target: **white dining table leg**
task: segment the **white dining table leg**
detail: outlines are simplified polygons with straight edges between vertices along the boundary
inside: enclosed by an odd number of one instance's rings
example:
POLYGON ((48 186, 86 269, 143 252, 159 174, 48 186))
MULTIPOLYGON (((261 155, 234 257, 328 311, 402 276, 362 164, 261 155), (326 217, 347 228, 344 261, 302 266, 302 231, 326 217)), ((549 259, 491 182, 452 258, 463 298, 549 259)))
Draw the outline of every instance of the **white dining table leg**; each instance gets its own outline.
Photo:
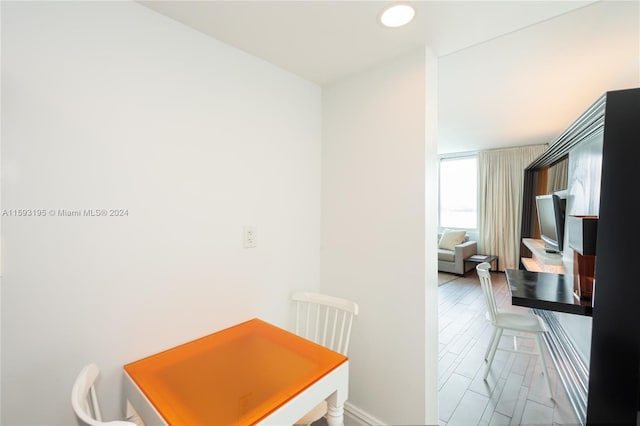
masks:
POLYGON ((326 419, 329 426, 344 426, 344 404, 345 400, 344 396, 342 392, 336 391, 327 399, 327 412, 326 419))

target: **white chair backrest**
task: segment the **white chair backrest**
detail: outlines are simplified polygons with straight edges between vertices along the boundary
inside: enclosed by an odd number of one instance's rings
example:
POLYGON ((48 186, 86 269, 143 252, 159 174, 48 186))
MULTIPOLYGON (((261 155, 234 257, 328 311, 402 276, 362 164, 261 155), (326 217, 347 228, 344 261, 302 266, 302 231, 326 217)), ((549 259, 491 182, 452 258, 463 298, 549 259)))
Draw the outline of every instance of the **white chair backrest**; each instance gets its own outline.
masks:
POLYGON ((352 301, 331 296, 307 292, 299 292, 292 295, 292 299, 295 304, 295 333, 300 336, 340 353, 346 355, 348 350, 354 316, 358 314, 358 305, 352 301))
POLYGON ((491 266, 488 262, 484 262, 476 266, 477 274, 478 274, 486 302, 487 311, 489 318, 492 323, 495 323, 496 319, 497 307, 492 287, 491 277, 489 271, 491 266))
POLYGON ((99 372, 98 367, 93 363, 83 368, 77 377, 72 388, 71 397, 72 406, 79 423, 84 426, 102 426, 106 425, 113 426, 136 426, 134 423, 126 421, 117 421, 103 422, 94 385, 99 372))

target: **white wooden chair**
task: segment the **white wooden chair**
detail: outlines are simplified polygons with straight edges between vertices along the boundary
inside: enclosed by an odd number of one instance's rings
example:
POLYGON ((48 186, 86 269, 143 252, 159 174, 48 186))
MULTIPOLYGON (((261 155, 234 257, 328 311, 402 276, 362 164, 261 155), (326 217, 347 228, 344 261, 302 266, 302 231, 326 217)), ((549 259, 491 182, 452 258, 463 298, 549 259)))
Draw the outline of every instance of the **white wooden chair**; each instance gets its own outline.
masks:
MULTIPOLYGON (((358 315, 358 305, 352 301, 327 295, 307 292, 300 292, 292 294, 292 300, 295 305, 295 334, 342 354, 347 355, 354 316, 358 315)), ((312 423, 324 416, 327 412, 327 402, 323 400, 320 404, 296 422, 296 425, 304 425, 312 423)))
POLYGON ((80 425, 83 426, 144 426, 144 422, 137 416, 133 416, 126 421, 110 421, 106 422, 102 421, 102 417, 94 385, 99 373, 98 367, 93 362, 83 368, 77 377, 74 383, 71 394, 71 401, 73 409, 80 425))
POLYGON ((483 378, 486 380, 497 350, 501 350, 509 352, 522 353, 533 355, 537 355, 540 361, 542 373, 544 376, 548 392, 551 398, 553 397, 545 360, 542 352, 543 342, 543 333, 547 332, 547 328, 542 318, 537 315, 530 313, 511 311, 506 311, 498 309, 495 299, 492 286, 490 271, 491 266, 488 262, 483 262, 476 267, 486 301, 487 309, 486 317, 494 327, 493 334, 484 358, 487 363, 486 370, 483 378), (504 330, 509 330, 533 334, 535 338, 536 352, 531 352, 517 349, 516 335, 512 336, 514 341, 513 349, 505 348, 500 348, 499 345, 504 330))

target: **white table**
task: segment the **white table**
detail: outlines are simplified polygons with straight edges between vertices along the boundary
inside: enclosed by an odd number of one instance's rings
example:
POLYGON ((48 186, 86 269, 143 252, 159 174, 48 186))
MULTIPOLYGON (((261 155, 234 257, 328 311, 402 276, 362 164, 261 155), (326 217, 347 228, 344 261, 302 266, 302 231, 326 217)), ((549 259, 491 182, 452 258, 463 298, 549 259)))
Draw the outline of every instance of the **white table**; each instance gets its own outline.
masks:
POLYGON ((254 319, 241 324, 128 364, 124 367, 125 373, 124 389, 128 410, 134 410, 147 425, 251 425, 285 425, 294 423, 324 399, 328 402, 328 425, 343 425, 343 406, 348 394, 348 361, 346 357, 258 319, 254 319))

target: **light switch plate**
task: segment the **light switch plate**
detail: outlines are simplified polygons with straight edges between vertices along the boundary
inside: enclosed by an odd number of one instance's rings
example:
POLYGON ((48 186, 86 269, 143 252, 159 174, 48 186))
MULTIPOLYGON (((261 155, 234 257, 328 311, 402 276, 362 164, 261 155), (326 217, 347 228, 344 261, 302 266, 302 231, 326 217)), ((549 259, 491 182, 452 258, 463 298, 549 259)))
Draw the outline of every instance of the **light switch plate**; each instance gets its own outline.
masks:
POLYGON ((257 244, 256 239, 256 228, 255 226, 251 226, 245 225, 243 229, 244 229, 244 233, 243 246, 245 248, 255 248, 257 244))

